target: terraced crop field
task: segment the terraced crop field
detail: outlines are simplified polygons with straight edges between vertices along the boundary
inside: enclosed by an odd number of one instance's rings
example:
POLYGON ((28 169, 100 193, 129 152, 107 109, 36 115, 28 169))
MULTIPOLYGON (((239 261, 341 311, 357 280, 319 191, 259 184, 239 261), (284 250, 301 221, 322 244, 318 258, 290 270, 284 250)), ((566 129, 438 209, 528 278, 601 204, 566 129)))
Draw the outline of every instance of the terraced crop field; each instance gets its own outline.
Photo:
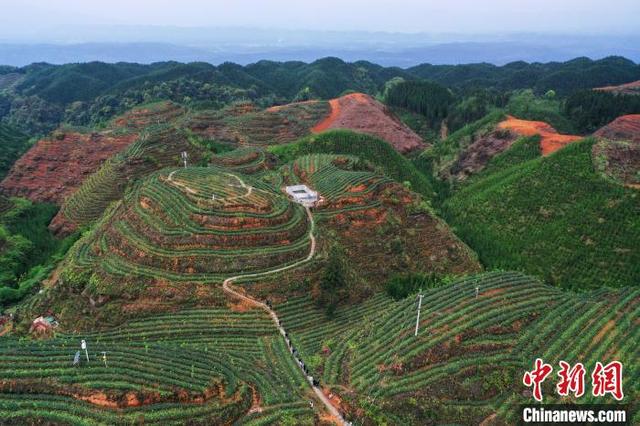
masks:
POLYGON ((53 221, 51 227, 56 232, 64 234, 97 221, 111 203, 120 199, 129 183, 163 167, 181 165, 181 152, 188 152, 190 163, 198 162, 202 154, 190 143, 186 135, 181 131, 173 127, 161 125, 149 128, 142 132, 136 141, 125 150, 105 162, 100 169, 88 177, 78 189, 65 201, 59 213, 53 221))
POLYGON ((177 104, 167 101, 161 101, 139 106, 116 118, 111 123, 114 128, 126 129, 134 131, 139 131, 151 126, 175 122, 183 116, 186 112, 184 108, 177 104))
POLYGON ((280 423, 295 420, 296 424, 314 424, 314 413, 308 402, 309 387, 290 356, 284 340, 280 337, 267 314, 260 310, 239 313, 223 309, 199 309, 136 320, 118 328, 89 334, 61 334, 48 341, 26 341, 11 337, 0 338, 0 419, 18 424, 43 423, 84 425, 147 424, 238 424, 255 425, 280 423), (72 366, 74 355, 80 348, 80 339, 87 340, 90 362, 86 361, 84 351, 79 366, 72 366), (106 351, 106 363, 101 356, 106 351))
POLYGON ((126 195, 122 203, 96 233, 78 251, 77 264, 82 267, 88 267, 113 280, 134 276, 147 278, 206 283, 219 283, 226 277, 240 273, 257 273, 294 262, 307 256, 310 241, 308 235, 309 223, 303 208, 289 201, 285 196, 261 181, 217 167, 163 169, 148 176, 126 195))
POLYGON ((638 349, 636 343, 638 336, 637 319, 640 312, 640 290, 633 288, 597 291, 589 294, 571 294, 543 284, 532 278, 516 273, 495 272, 467 278, 443 287, 424 291, 418 336, 414 336, 418 301, 412 297, 396 302, 380 294, 359 305, 341 308, 331 320, 307 297, 293 299, 276 307, 283 323, 290 331, 293 344, 309 362, 313 372, 322 376, 327 392, 336 395, 351 418, 363 422, 382 419, 392 424, 411 424, 431 418, 439 423, 476 424, 495 414, 499 424, 512 424, 517 406, 528 399, 522 396, 521 374, 531 368, 532 359, 539 357, 552 364, 564 360, 570 363, 583 362, 589 372, 597 361, 621 360, 625 366, 625 395, 628 403, 638 398, 638 349))
POLYGON ((276 161, 271 154, 259 148, 249 147, 243 147, 222 154, 216 155, 211 159, 211 164, 224 167, 232 171, 236 171, 245 174, 257 174, 273 168, 276 161))
POLYGON ((260 111, 248 109, 239 113, 236 109, 230 113, 227 108, 220 111, 209 111, 193 112, 185 122, 184 126, 198 134, 213 140, 235 143, 241 146, 264 146, 291 142, 310 133, 310 129, 329 112, 329 106, 327 102, 314 102, 291 104, 279 108, 260 111))
POLYGON ((281 172, 289 184, 307 183, 321 194, 323 198, 323 204, 317 213, 321 215, 332 214, 344 209, 355 210, 370 208, 380 206, 380 201, 376 195, 386 184, 391 184, 392 180, 382 175, 374 173, 371 167, 366 165, 355 156, 323 154, 314 154, 300 157, 290 164, 284 167, 281 172))

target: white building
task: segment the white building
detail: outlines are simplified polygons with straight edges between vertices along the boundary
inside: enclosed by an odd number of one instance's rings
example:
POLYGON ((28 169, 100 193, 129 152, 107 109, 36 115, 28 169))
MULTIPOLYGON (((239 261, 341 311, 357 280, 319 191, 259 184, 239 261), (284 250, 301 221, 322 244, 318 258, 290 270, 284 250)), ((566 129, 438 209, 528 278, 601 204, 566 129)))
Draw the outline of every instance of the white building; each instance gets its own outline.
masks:
POLYGON ((286 187, 286 191, 294 201, 307 207, 311 207, 315 205, 318 200, 318 193, 312 190, 305 185, 295 185, 286 187))

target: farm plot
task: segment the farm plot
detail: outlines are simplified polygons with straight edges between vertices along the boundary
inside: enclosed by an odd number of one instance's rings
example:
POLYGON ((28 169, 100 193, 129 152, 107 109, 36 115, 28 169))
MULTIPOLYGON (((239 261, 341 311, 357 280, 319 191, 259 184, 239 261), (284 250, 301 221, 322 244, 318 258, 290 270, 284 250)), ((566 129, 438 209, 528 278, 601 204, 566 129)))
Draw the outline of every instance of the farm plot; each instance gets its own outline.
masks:
POLYGON ((128 183, 146 175, 161 168, 180 164, 181 153, 187 151, 190 163, 197 162, 200 158, 201 153, 191 145, 185 133, 170 126, 151 126, 141 133, 137 140, 126 149, 105 162, 102 167, 88 177, 78 189, 66 200, 58 214, 51 224, 51 228, 58 233, 65 234, 76 229, 93 223, 99 219, 110 203, 120 199, 124 193, 128 183))
POLYGON ((322 206, 318 212, 321 216, 334 213, 343 210, 356 210, 380 207, 379 193, 384 187, 393 182, 389 178, 376 174, 357 157, 344 155, 318 154, 301 156, 289 165, 283 167, 281 172, 285 180, 291 184, 306 183, 319 192, 323 198, 322 206))
POLYGON ((260 310, 241 313, 220 309, 199 309, 140 319, 115 329, 83 335, 63 334, 47 341, 26 341, 11 337, 0 340, 0 418, 18 422, 47 422, 71 424, 183 424, 187 421, 206 424, 229 424, 239 421, 250 424, 270 423, 293 414, 303 424, 313 424, 314 413, 304 399, 308 388, 287 352, 286 344, 278 335, 268 315, 260 310), (80 339, 87 339, 89 352, 89 361, 82 355, 79 366, 73 366, 74 353, 80 349, 80 339), (102 357, 103 350, 106 354, 106 363, 102 357))
MULTIPOLYGON (((582 361, 590 372, 597 360, 606 363, 618 359, 625 365, 626 401, 633 401, 638 395, 637 380, 640 370, 637 362, 638 348, 633 343, 638 336, 636 323, 640 309, 640 290, 627 288, 583 294, 565 292, 518 273, 495 272, 466 278, 449 285, 424 291, 418 335, 414 337, 417 307, 415 296, 396 302, 380 294, 360 305, 340 308, 331 320, 307 298, 292 299, 276 308, 294 343, 330 391, 339 395, 351 418, 362 420, 375 413, 390 422, 411 423, 428 416, 439 423, 455 422, 476 424, 494 413, 501 422, 509 424, 514 421, 514 406, 527 401, 521 380, 523 372, 530 369, 534 358, 539 357, 552 364, 561 359, 571 363, 582 361)), ((587 397, 589 401, 596 402, 597 398, 587 397)))
POLYGON ((220 111, 205 111, 192 114, 185 122, 185 126, 195 133, 210 139, 226 142, 235 143, 241 146, 264 146, 291 142, 310 133, 310 128, 330 110, 327 102, 311 102, 286 105, 278 108, 261 111, 256 111, 249 109, 240 114, 224 109, 220 111))
POLYGON ((165 169, 152 174, 134 187, 121 204, 94 235, 82 242, 89 250, 78 248, 76 252, 79 266, 89 267, 105 279, 120 277, 146 277, 150 279, 160 278, 176 282, 220 283, 224 277, 236 274, 260 272, 295 262, 306 256, 310 242, 308 236, 309 223, 302 207, 290 202, 282 195, 263 182, 213 166, 207 168, 165 169))
POLYGON ((275 164, 275 160, 271 154, 259 148, 249 147, 242 147, 235 150, 214 156, 211 160, 211 164, 224 167, 232 171, 236 171, 245 174, 256 174, 273 168, 275 164))

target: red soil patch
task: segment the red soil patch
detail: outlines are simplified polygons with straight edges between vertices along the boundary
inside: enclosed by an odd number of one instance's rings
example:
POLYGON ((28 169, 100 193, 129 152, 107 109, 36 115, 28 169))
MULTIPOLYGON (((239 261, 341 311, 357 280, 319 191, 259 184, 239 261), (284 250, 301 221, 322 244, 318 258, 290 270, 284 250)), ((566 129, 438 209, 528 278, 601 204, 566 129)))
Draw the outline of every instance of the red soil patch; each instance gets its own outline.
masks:
POLYGON ((640 80, 616 86, 607 86, 593 89, 597 91, 609 92, 619 94, 640 94, 640 80))
POLYGON ((482 291, 482 289, 480 289, 479 293, 479 297, 488 297, 495 296, 501 294, 505 292, 505 288, 496 288, 486 291, 482 291))
POLYGON ((422 148, 426 146, 420 137, 389 112, 386 107, 369 96, 361 93, 354 93, 329 101, 331 111, 329 115, 312 128, 312 132, 317 133, 330 129, 348 129, 378 137, 390 143, 397 151, 404 153, 422 148))
POLYGON ((615 320, 609 320, 596 335, 592 340, 592 344, 596 344, 600 342, 604 336, 608 334, 615 326, 616 322, 615 320))
POLYGON ((554 128, 547 123, 538 121, 521 120, 509 115, 506 121, 499 123, 498 128, 512 131, 518 135, 527 137, 537 135, 541 135, 541 142, 540 142, 542 154, 545 156, 557 151, 567 145, 581 139, 581 136, 565 135, 559 134, 554 128))
POLYGON ((340 103, 339 99, 333 99, 329 101, 330 109, 330 114, 312 128, 313 133, 319 133, 328 129, 337 121, 341 111, 340 107, 340 103))
POLYGON ((80 186, 84 179, 97 170, 105 160, 124 149, 137 138, 137 134, 130 134, 114 136, 104 133, 84 133, 70 132, 66 133, 56 132, 49 138, 41 140, 16 162, 5 179, 0 184, 0 189, 5 195, 25 197, 33 201, 48 202, 60 205, 64 200, 80 186))
POLYGON ((610 140, 627 141, 636 142, 640 143, 640 114, 634 114, 632 115, 626 115, 619 117, 612 122, 595 132, 594 136, 610 140))

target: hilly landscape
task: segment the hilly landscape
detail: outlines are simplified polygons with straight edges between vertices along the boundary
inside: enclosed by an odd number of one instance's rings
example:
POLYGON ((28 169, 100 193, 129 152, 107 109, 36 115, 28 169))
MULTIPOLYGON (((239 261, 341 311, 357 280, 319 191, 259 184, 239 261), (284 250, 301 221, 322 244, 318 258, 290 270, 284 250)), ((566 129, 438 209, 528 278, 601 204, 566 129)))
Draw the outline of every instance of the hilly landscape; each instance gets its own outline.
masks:
POLYGON ((521 405, 538 403, 523 378, 538 357, 551 365, 582 363, 589 375, 600 363, 622 362, 624 397, 593 395, 589 376, 584 396, 555 394, 556 371, 542 387, 546 404, 614 404, 628 410, 628 424, 640 423, 640 353, 640 91, 640 65, 621 57, 541 63, 422 65, 404 69, 329 57, 311 63, 261 61, 250 65, 164 62, 145 65, 130 63, 34 64, 0 70, 0 424, 57 425, 170 424, 211 425, 518 425, 521 405))

